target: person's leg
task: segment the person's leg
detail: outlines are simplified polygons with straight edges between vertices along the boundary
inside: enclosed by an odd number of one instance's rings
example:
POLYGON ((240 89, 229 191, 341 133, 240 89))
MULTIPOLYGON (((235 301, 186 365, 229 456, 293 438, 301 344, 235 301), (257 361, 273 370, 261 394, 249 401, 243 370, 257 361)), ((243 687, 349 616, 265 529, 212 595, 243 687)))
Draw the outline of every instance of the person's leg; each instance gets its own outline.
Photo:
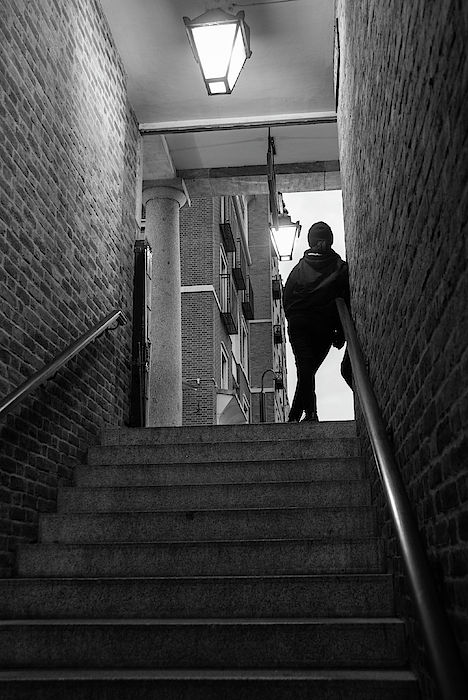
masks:
POLYGON ((311 417, 316 416, 315 373, 313 369, 314 363, 313 358, 309 357, 300 357, 296 359, 297 377, 297 383, 296 394, 298 398, 298 404, 302 407, 301 416, 304 410, 306 419, 311 419, 311 417))
POLYGON ((295 359, 297 374, 297 385, 289 416, 289 421, 299 421, 304 411, 308 420, 315 418, 317 413, 315 387, 315 373, 325 358, 331 346, 331 339, 327 328, 323 329, 312 322, 310 318, 292 319, 288 326, 289 337, 295 359))
POLYGON ((309 348, 309 332, 307 319, 300 319, 296 318, 288 322, 288 334, 295 360, 297 377, 296 388, 289 415, 289 422, 296 422, 300 420, 305 409, 304 402, 304 398, 307 392, 306 387, 308 388, 310 384, 308 380, 308 370, 310 349, 309 348))
POLYGON ((317 411, 317 401, 315 389, 315 376, 317 371, 325 359, 331 347, 331 342, 327 335, 322 336, 318 334, 314 334, 314 339, 311 348, 311 354, 308 363, 308 367, 305 376, 305 384, 306 392, 304 399, 305 420, 318 420, 317 411))
POLYGON ((346 349, 341 365, 341 374, 344 379, 350 388, 353 390, 352 371, 351 363, 348 351, 348 349, 346 349))

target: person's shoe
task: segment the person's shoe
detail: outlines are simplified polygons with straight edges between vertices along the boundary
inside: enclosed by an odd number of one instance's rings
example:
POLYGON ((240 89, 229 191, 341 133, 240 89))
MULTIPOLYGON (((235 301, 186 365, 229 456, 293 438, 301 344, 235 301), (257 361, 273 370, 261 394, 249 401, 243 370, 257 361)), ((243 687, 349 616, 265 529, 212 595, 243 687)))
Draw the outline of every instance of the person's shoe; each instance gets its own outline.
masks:
POLYGON ((318 422, 319 419, 318 418, 317 413, 307 414, 307 412, 304 418, 303 418, 301 422, 318 422))

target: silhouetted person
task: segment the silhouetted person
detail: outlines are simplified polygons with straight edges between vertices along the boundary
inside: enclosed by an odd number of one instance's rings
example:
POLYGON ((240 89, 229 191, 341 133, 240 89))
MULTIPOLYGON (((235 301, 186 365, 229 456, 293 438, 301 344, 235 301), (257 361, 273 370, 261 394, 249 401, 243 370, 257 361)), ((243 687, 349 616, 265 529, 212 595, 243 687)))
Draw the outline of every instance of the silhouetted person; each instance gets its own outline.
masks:
MULTIPOLYGON (((285 314, 288 321, 288 333, 295 359, 297 371, 297 385, 289 417, 289 422, 300 422, 303 412, 305 421, 318 421, 315 388, 315 374, 327 355, 332 345, 340 349, 344 345, 345 339, 335 301, 338 296, 349 302, 348 266, 332 248, 333 234, 329 226, 323 222, 317 222, 309 229, 308 236, 309 249, 305 251, 304 256, 291 272, 285 284, 283 296, 285 314)), ((342 374, 351 387, 350 365, 345 359, 342 365, 342 374)))

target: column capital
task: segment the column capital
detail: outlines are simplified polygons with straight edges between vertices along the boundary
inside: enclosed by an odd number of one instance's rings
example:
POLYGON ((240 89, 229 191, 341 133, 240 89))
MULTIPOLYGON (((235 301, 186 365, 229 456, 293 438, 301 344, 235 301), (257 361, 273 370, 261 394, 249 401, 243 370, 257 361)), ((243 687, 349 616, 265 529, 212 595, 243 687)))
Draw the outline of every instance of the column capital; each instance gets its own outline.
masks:
POLYGON ((147 187, 143 191, 142 200, 145 207, 149 200, 158 199, 170 199, 176 201, 181 208, 187 201, 186 193, 176 185, 175 186, 165 184, 164 185, 147 187))

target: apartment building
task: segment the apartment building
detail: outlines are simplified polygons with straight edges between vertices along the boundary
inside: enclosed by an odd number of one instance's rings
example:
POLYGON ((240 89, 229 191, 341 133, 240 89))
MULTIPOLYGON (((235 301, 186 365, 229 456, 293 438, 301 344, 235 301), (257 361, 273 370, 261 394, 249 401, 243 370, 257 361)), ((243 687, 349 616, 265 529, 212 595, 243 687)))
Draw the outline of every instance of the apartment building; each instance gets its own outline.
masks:
POLYGON ((265 422, 285 422, 288 414, 285 354, 284 316, 282 307, 278 261, 270 239, 266 196, 249 197, 237 195, 194 199, 180 211, 183 392, 183 425, 265 422))

